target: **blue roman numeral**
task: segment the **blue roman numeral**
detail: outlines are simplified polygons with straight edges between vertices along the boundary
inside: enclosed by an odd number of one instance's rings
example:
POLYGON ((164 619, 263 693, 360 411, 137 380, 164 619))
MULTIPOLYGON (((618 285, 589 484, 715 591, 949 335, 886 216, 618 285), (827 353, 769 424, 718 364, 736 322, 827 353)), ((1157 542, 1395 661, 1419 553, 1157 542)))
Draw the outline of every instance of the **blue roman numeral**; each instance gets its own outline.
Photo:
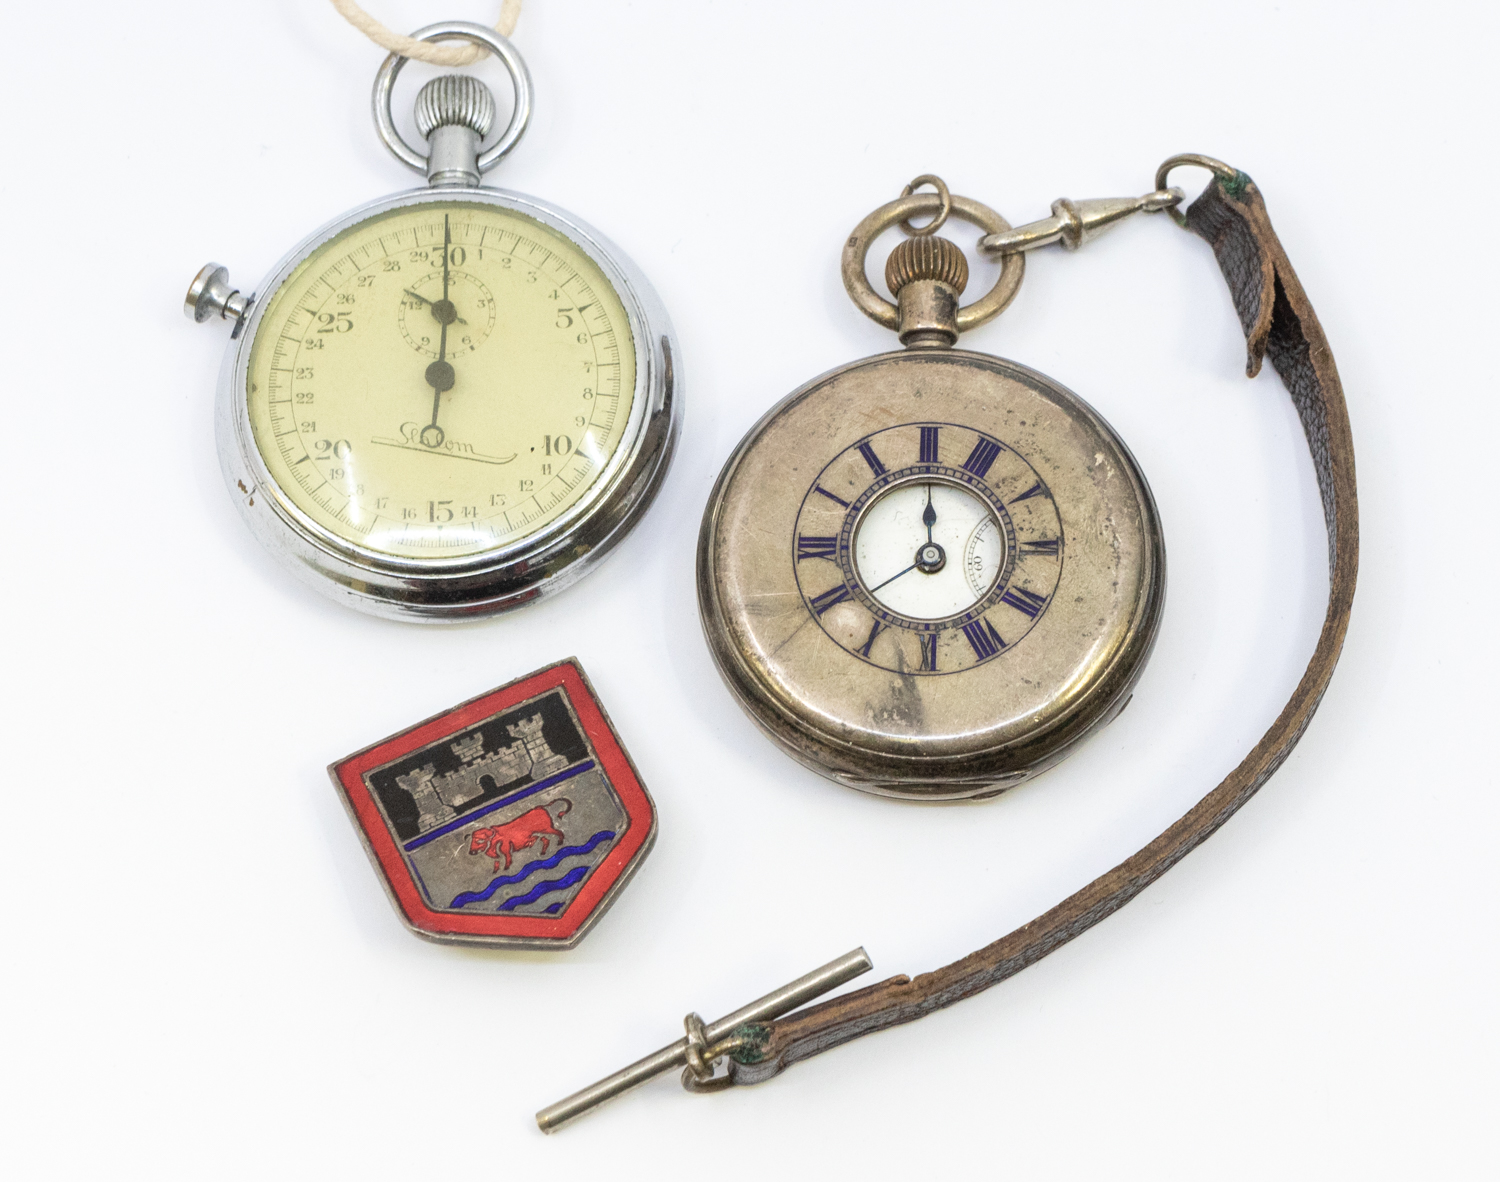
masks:
POLYGON ((877 619, 873 623, 866 641, 859 650, 860 654, 867 659, 870 653, 871 648, 878 636, 885 626, 877 619))
POLYGON ((835 495, 820 486, 815 486, 815 491, 838 504, 847 509, 850 505, 850 503, 835 495))
POLYGON ((920 430, 920 442, 919 463, 936 463, 938 459, 938 436, 939 428, 935 426, 922 426, 920 430))
POLYGON ((962 630, 974 651, 978 661, 983 661, 993 656, 1007 646, 994 627, 986 618, 981 618, 963 626, 962 630))
POLYGON ((1027 490, 1012 500, 1009 504, 1015 504, 1039 495, 1043 495, 1045 491, 1040 482, 1036 482, 1027 490))
POLYGON ((937 671, 937 634, 924 632, 918 634, 921 657, 920 662, 920 671, 933 672, 937 671))
POLYGON ((819 536, 799 535, 797 546, 797 557, 798 561, 808 558, 822 558, 831 560, 835 558, 838 538, 830 536, 819 536))
POLYGON ((1019 550, 1022 555, 1031 554, 1057 556, 1060 551, 1060 539, 1043 539, 1021 543, 1019 550))
POLYGON ((887 470, 874 451, 870 443, 866 441, 858 444, 857 449, 870 467, 874 476, 878 477, 884 474, 887 470))
POLYGON ((810 601, 817 615, 821 616, 825 611, 837 604, 850 599, 850 593, 846 585, 840 584, 817 596, 813 597, 810 601))
POLYGON ((985 477, 1001 449, 1000 444, 981 436, 963 465, 964 469, 980 479, 985 477))
POLYGON ((1005 592, 1000 601, 1008 604, 1029 617, 1034 618, 1041 612, 1046 605, 1046 599, 1026 589, 1012 587, 1005 592))

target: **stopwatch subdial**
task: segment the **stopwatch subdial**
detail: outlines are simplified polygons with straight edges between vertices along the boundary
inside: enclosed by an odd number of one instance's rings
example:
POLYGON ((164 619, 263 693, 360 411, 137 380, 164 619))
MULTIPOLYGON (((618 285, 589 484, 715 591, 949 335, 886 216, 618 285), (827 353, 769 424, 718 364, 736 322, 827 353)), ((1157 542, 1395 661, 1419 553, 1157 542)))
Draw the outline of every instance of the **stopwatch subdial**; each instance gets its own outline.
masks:
POLYGON ((443 298, 443 273, 436 270, 403 287, 398 315, 401 331, 408 344, 419 353, 430 358, 438 359, 443 328, 447 328, 447 357, 459 357, 477 350, 491 334, 496 318, 495 300, 488 288, 476 277, 466 271, 450 270, 447 301, 443 298))

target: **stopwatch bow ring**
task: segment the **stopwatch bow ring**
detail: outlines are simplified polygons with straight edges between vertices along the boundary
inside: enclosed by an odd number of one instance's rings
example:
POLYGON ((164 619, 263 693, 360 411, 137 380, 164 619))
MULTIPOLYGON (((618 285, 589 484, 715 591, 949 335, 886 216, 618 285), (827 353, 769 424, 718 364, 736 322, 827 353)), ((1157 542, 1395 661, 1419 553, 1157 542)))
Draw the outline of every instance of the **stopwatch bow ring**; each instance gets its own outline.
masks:
POLYGON ((444 21, 417 30, 411 37, 419 41, 466 40, 493 53, 509 73, 514 90, 514 105, 508 125, 491 147, 480 150, 494 123, 495 103, 489 88, 477 78, 462 74, 442 74, 426 83, 417 97, 415 113, 418 130, 428 140, 429 151, 425 155, 409 144, 396 127, 392 113, 392 96, 396 80, 409 58, 393 53, 386 58, 376 75, 372 96, 372 112, 380 140, 401 163, 427 176, 430 186, 477 187, 481 175, 497 165, 519 143, 531 119, 533 86, 526 64, 510 41, 490 27, 463 21, 444 21))

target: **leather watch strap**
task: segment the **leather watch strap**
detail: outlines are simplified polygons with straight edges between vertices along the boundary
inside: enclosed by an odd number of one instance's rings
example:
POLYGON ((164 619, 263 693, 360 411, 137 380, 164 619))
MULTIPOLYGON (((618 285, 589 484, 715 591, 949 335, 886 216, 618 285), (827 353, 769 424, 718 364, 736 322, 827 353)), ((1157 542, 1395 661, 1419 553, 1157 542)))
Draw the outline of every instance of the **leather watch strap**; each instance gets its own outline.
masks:
POLYGON ((1356 583, 1358 536, 1354 454, 1346 406, 1334 361, 1317 317, 1273 230, 1260 193, 1247 175, 1217 176, 1186 213, 1186 225, 1212 245, 1245 330, 1248 348, 1247 375, 1255 376, 1267 354, 1298 410, 1312 456, 1324 508, 1330 555, 1330 595, 1320 639, 1299 685, 1277 719, 1242 762, 1192 809, 1148 845, 1041 916, 961 960, 913 979, 902 975, 746 1031, 749 1041, 734 1054, 729 1073, 736 1084, 756 1084, 800 1061, 861 1036, 913 1020, 985 990, 1031 965, 1126 904, 1218 829, 1269 779, 1295 746, 1310 721, 1332 676, 1347 628, 1356 583))

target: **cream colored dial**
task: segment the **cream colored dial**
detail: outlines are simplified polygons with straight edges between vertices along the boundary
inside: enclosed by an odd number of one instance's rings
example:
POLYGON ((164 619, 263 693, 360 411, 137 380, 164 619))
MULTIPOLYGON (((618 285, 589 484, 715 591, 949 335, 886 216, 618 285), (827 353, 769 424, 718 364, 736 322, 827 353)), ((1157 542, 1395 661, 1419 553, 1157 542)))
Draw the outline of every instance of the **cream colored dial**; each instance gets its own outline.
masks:
POLYGON ((635 386, 636 358, 630 325, 622 300, 596 263, 571 240, 526 215, 483 202, 421 202, 374 216, 332 237, 294 270, 270 298, 252 346, 246 392, 253 440, 284 501, 338 541, 394 559, 462 559, 515 543, 554 522, 587 496, 624 442, 635 386))

